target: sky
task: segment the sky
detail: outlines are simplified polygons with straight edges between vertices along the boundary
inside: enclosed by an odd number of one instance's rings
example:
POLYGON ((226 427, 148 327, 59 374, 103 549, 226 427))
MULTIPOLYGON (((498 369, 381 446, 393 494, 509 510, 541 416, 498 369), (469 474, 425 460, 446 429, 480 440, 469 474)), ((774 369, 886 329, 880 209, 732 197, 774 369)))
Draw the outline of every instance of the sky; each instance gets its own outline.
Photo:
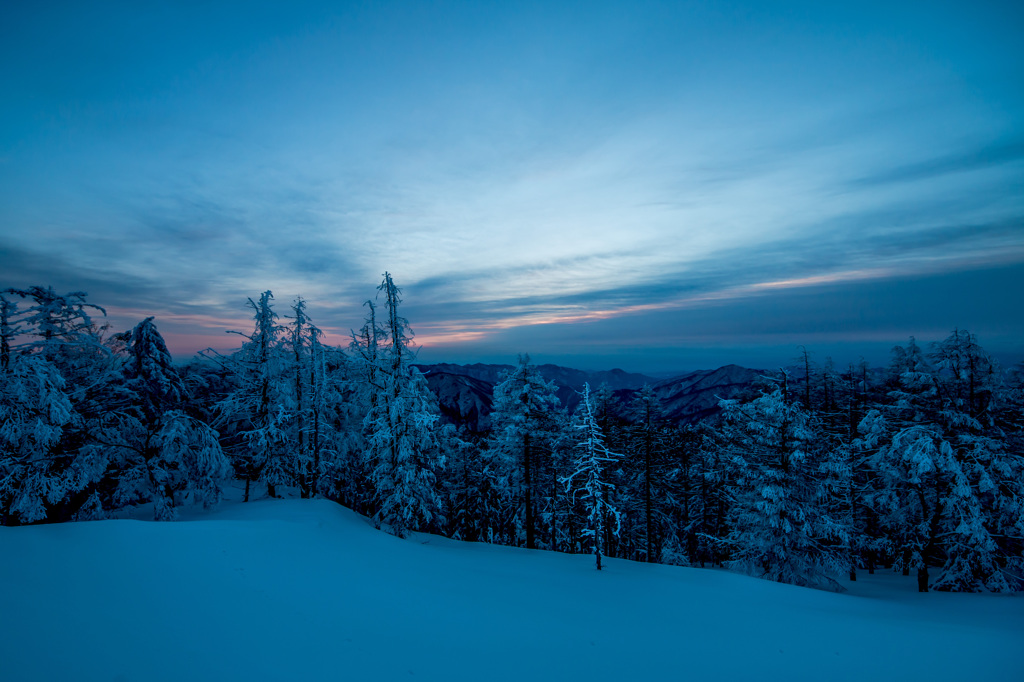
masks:
POLYGON ((151 314, 179 360, 209 346, 227 350, 239 340, 224 331, 252 329, 247 302, 269 288, 283 317, 297 295, 306 299, 312 320, 339 344, 360 324, 385 270, 395 277, 424 362, 514 362, 517 354, 582 368, 655 372, 739 364, 762 367, 791 363, 804 345, 821 361, 885 363, 890 348, 912 335, 927 343, 964 327, 1005 363, 1024 359, 1024 4, 1009 2, 848 3, 592 2, 5 3, 0 18, 0 287, 44 286, 89 292, 88 301, 106 307, 112 328, 125 330, 151 314))

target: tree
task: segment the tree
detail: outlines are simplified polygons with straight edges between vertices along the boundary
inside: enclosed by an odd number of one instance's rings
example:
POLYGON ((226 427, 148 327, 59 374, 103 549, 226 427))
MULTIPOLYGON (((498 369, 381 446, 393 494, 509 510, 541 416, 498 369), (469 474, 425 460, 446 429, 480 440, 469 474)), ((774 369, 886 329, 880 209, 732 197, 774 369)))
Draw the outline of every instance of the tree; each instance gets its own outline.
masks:
POLYGON ((6 454, 0 456, 7 461, 4 486, 11 509, 5 511, 10 522, 14 511, 22 522, 72 519, 89 496, 88 489, 98 481, 104 471, 106 459, 94 456, 87 447, 94 439, 99 419, 124 401, 114 355, 104 343, 99 330, 88 314, 90 308, 105 314, 102 308, 85 302, 86 293, 76 292, 60 295, 50 287, 33 286, 27 289, 9 289, 4 292, 27 300, 29 305, 21 310, 5 296, 0 301, 0 366, 6 365, 2 392, 8 413, 0 428, 7 432, 6 454))
POLYGON ((802 407, 788 399, 785 386, 781 384, 747 404, 723 400, 725 432, 733 473, 731 522, 732 530, 728 539, 734 549, 731 565, 753 575, 796 585, 840 588, 835 578, 846 569, 849 560, 844 556, 848 541, 848 530, 828 513, 831 482, 836 472, 827 449, 820 448, 815 422, 802 407))
POLYGON ((309 348, 307 416, 304 422, 311 478, 309 482, 310 494, 332 495, 338 491, 338 478, 348 478, 350 465, 358 448, 352 437, 357 430, 354 406, 351 397, 351 382, 347 375, 348 360, 340 349, 325 346, 322 342, 322 331, 310 324, 307 331, 309 348))
MULTIPOLYGON (((128 358, 123 367, 125 389, 131 393, 130 405, 104 416, 95 442, 86 447, 96 458, 109 457, 109 475, 117 483, 109 506, 115 507, 152 501, 156 520, 173 520, 177 514, 175 508, 179 503, 200 503, 207 508, 219 501, 223 484, 231 475, 230 461, 223 455, 215 430, 185 412, 190 397, 151 316, 117 338, 124 343, 128 358)), ((93 505, 99 507, 104 502, 94 495, 93 505)))
POLYGON ((254 329, 250 334, 232 332, 247 338, 240 350, 226 358, 209 349, 203 354, 231 371, 238 386, 218 404, 218 422, 224 426, 234 420, 241 422, 238 433, 242 441, 235 446, 236 468, 241 469, 246 481, 244 500, 249 501, 250 481, 257 480, 266 483, 269 497, 277 497, 276 486, 294 482, 294 462, 289 431, 294 407, 285 377, 287 362, 277 315, 272 308, 273 293, 268 290, 261 295, 258 303, 250 298, 248 302, 253 311, 254 329))
POLYGON ((297 476, 299 481, 301 497, 306 498, 310 496, 310 486, 312 459, 312 454, 308 447, 306 428, 305 422, 309 412, 309 361, 307 347, 307 327, 312 326, 306 314, 305 302, 300 296, 292 306, 293 314, 293 323, 288 335, 292 353, 292 383, 294 410, 294 434, 292 439, 296 447, 297 476))
POLYGON ((1020 589, 1020 572, 1024 568, 1018 547, 1023 532, 1024 466, 1021 456, 1006 447, 1009 436, 995 419, 999 373, 994 363, 969 332, 956 330, 926 357, 912 340, 906 349, 896 347, 890 377, 889 403, 869 412, 860 425, 862 443, 880 480, 871 496, 889 541, 901 549, 904 573, 911 564, 918 568, 918 590, 929 590, 931 568, 940 567, 933 588, 960 591, 1007 591, 1020 589))
POLYGON ((421 373, 411 365, 415 355, 409 346, 412 335, 407 320, 398 314, 401 292, 387 271, 377 291, 384 294, 387 324, 379 330, 372 321, 370 335, 374 340, 364 357, 373 364, 366 372, 374 398, 365 419, 366 445, 365 457, 374 491, 377 510, 374 520, 401 538, 411 530, 423 530, 441 522, 441 510, 435 489, 436 472, 444 467, 445 459, 438 436, 439 411, 436 400, 421 373))
POLYGON ((502 521, 500 533, 518 540, 520 529, 525 535, 526 548, 536 548, 536 471, 542 451, 550 455, 552 439, 557 431, 556 414, 558 403, 554 384, 545 381, 527 356, 520 356, 518 366, 506 374, 503 379, 494 389, 493 411, 491 415, 492 435, 489 441, 489 454, 502 486, 511 501, 511 518, 502 521))
POLYGON ((618 536, 621 526, 620 512, 608 503, 608 496, 613 487, 605 479, 604 468, 622 456, 607 449, 602 431, 596 421, 591 400, 589 384, 585 383, 573 425, 579 439, 576 446, 577 454, 573 473, 560 479, 576 500, 578 495, 585 507, 588 525, 581 534, 584 539, 590 539, 597 570, 601 570, 602 547, 606 522, 612 535, 618 536))
POLYGON ((325 468, 324 453, 334 457, 342 446, 330 417, 345 410, 342 383, 328 367, 328 356, 332 357, 336 369, 346 362, 339 350, 325 347, 322 341, 323 332, 315 326, 306 311, 306 303, 300 296, 292 306, 293 316, 287 332, 287 345, 291 355, 284 364, 284 371, 289 377, 292 420, 289 441, 296 445, 293 456, 295 473, 300 489, 300 495, 305 498, 320 493, 320 482, 325 468))
POLYGON ((78 416, 64 390, 64 381, 55 367, 40 354, 14 354, 0 371, 0 522, 7 526, 16 521, 30 523, 47 518, 47 504, 55 504, 82 487, 83 479, 93 479, 92 473, 64 465, 57 449, 66 429, 78 416))
POLYGON ((633 406, 637 416, 642 444, 643 464, 642 469, 645 530, 644 535, 645 539, 644 550, 646 561, 654 562, 658 553, 655 549, 654 529, 652 520, 653 514, 652 487, 653 464, 658 438, 657 422, 661 415, 661 407, 660 402, 649 384, 644 384, 633 406))
POLYGON ((0 371, 4 371, 9 368, 12 350, 11 345, 16 337, 22 332, 16 321, 17 305, 0 292, 0 371))

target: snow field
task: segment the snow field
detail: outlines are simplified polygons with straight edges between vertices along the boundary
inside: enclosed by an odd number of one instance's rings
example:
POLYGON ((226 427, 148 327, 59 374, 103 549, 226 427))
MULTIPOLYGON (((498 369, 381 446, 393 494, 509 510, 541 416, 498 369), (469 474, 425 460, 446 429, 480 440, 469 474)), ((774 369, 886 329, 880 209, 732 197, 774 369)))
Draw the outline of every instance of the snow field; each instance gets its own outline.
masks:
POLYGON ((728 680, 1020 680, 1024 675, 1024 598, 1010 596, 916 592, 914 579, 889 574, 865 575, 843 595, 768 582, 726 572, 643 564, 604 558, 605 571, 594 571, 593 557, 466 543, 418 533, 404 541, 374 529, 362 516, 323 500, 266 500, 231 505, 172 524, 123 520, 0 529, 0 680, 194 681, 209 680, 560 680, 705 679, 728 680))

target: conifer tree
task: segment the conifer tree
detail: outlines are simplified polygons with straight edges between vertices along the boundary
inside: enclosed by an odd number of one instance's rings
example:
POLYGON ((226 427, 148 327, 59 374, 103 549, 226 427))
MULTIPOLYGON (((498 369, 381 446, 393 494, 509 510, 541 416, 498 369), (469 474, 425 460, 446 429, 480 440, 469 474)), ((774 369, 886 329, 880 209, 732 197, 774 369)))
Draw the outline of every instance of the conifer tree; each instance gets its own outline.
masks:
MULTIPOLYGON (((176 506, 180 503, 199 503, 208 508, 220 500, 223 483, 231 476, 230 463, 222 452, 216 431, 186 412, 190 397, 161 335, 150 316, 117 339, 124 342, 127 356, 123 369, 125 390, 130 394, 130 405, 105 415, 95 443, 86 447, 95 457, 109 457, 109 474, 116 484, 109 506, 116 508, 129 504, 152 502, 156 520, 176 519, 176 506)), ((98 509, 105 501, 96 496, 91 504, 98 509)))
POLYGON ((439 411, 436 400, 421 373, 411 365, 415 355, 410 347, 412 334, 407 320, 398 314, 401 292, 388 272, 383 274, 384 279, 378 289, 385 299, 386 322, 382 329, 367 332, 375 340, 367 357, 372 358, 373 366, 366 371, 374 399, 365 418, 366 445, 365 458, 376 501, 375 521, 402 538, 411 530, 425 530, 441 525, 441 509, 435 487, 437 472, 444 467, 445 459, 438 436, 439 411))
POLYGON ((606 533, 617 537, 621 527, 621 517, 619 511, 609 503, 608 498, 613 486, 606 481, 605 469, 622 456, 612 452, 606 446, 603 434, 593 412, 589 384, 585 383, 573 424, 577 436, 575 468, 573 472, 560 480, 576 499, 580 499, 585 507, 587 523, 581 534, 584 539, 589 539, 595 559, 597 571, 602 569, 602 551, 606 533))
POLYGON ((237 423, 240 442, 235 444, 233 455, 235 466, 245 478, 245 501, 249 501, 251 481, 255 480, 265 483, 269 497, 277 497, 276 486, 295 481, 294 460, 289 430, 294 408, 286 378, 287 359, 277 315, 272 308, 273 293, 268 290, 261 295, 258 302, 248 298, 249 307, 253 310, 254 328, 251 333, 231 332, 243 336, 246 340, 238 351, 227 357, 208 349, 204 354, 230 371, 236 381, 237 387, 218 404, 218 423, 224 425, 237 423))
POLYGON ((1022 457, 1006 448, 1007 437, 993 416, 993 401, 998 395, 996 366, 970 333, 958 330, 941 343, 935 344, 927 362, 915 343, 894 350, 892 404, 869 412, 860 425, 863 447, 869 451, 880 481, 872 496, 890 540, 902 549, 902 566, 916 565, 919 591, 927 591, 931 585, 931 567, 941 568, 932 587, 943 590, 968 591, 1007 591, 1020 589, 1019 573, 1024 567, 1015 538, 1021 538, 1024 491, 1022 457))
POLYGON ((120 378, 114 354, 103 342, 100 330, 89 315, 90 309, 106 314, 101 307, 86 303, 83 291, 60 295, 51 287, 34 286, 26 289, 7 289, 4 294, 20 297, 29 304, 21 309, 5 296, 0 303, 0 366, 6 359, 9 382, 4 399, 12 412, 3 427, 12 435, 31 423, 42 429, 36 437, 19 444, 8 440, 8 462, 21 461, 12 470, 20 473, 7 478, 6 489, 22 520, 64 520, 74 517, 88 498, 88 489, 100 480, 106 465, 105 457, 95 457, 87 447, 94 440, 101 417, 124 402, 125 396, 117 389, 120 378))
POLYGON ((653 521, 654 507, 652 495, 652 483, 654 460, 657 454, 655 450, 658 445, 658 421, 661 415, 661 407, 660 402, 649 384, 645 384, 636 399, 634 407, 637 416, 642 453, 642 495, 644 514, 644 553, 646 561, 653 562, 659 554, 655 547, 654 525, 653 521))
POLYGON ((518 366, 506 374, 494 390, 493 411, 491 415, 492 428, 488 456, 502 488, 510 503, 510 517, 500 520, 499 534, 509 537, 518 544, 521 532, 527 548, 536 548, 536 501, 539 482, 536 475, 542 457, 552 453, 552 440, 557 433, 557 398, 554 384, 545 381, 527 356, 520 356, 518 366))
POLYGON ((845 553, 848 542, 848 530, 829 514, 829 484, 836 470, 829 463, 830 452, 819 446, 815 422, 800 405, 788 399, 784 385, 779 385, 747 404, 723 400, 725 431, 733 473, 730 543, 735 547, 731 564, 752 575, 798 585, 840 588, 835 578, 846 570, 848 563, 845 553))
POLYGON ((8 358, 7 366, 0 368, 0 524, 10 525, 16 522, 29 523, 47 518, 47 505, 55 504, 82 487, 83 479, 93 477, 77 469, 64 465, 57 449, 66 429, 78 416, 64 390, 65 384, 57 369, 40 354, 17 353, 8 358))

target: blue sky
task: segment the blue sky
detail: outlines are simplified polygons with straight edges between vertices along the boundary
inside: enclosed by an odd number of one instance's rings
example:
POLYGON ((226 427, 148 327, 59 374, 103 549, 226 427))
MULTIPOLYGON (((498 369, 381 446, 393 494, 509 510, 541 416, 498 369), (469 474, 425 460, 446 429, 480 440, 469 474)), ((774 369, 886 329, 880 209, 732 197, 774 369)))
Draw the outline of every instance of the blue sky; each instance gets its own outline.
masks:
POLYGON ((931 341, 965 326, 1008 361, 1024 359, 1024 9, 1018 3, 600 3, 181 3, 9 3, 0 13, 0 287, 39 284, 87 291, 121 329, 152 313, 178 356, 232 342, 222 331, 247 328, 246 298, 271 288, 282 314, 297 294, 306 298, 315 321, 340 341, 359 320, 385 269, 399 282, 424 361, 509 361, 523 351, 543 362, 652 371, 739 364, 770 366, 788 362, 802 343, 821 359, 885 361, 887 348, 911 335, 931 341))

